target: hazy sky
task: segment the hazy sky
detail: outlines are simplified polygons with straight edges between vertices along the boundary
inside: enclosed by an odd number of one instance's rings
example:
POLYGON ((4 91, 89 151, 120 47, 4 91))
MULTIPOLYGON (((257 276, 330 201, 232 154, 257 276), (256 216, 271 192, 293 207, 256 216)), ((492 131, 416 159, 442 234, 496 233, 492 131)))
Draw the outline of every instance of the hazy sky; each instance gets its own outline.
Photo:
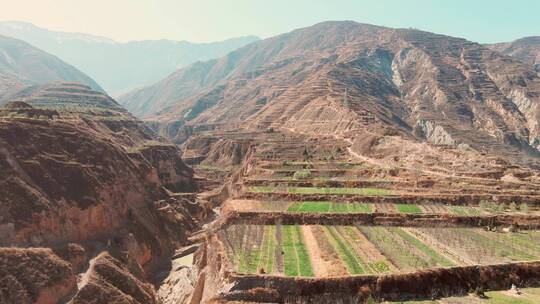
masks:
POLYGON ((439 33, 462 37, 479 42, 495 42, 512 40, 524 36, 540 35, 540 1, 536 0, 267 0, 64 0, 0 0, 0 20, 22 20, 53 30, 88 33, 109 37, 120 41, 164 38, 200 42, 214 41, 242 35, 256 35, 263 38, 327 20, 349 20, 393 27, 412 27, 439 33))

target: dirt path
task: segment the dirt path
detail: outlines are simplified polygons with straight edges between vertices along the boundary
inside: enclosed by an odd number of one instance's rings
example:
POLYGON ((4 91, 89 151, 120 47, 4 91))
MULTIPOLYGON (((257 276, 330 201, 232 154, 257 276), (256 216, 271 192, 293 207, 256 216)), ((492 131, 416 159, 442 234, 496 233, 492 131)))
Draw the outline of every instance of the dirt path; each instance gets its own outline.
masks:
POLYGON ((325 265, 324 261, 321 257, 320 253, 321 251, 316 240, 312 230, 312 226, 308 225, 302 225, 301 227, 303 236, 303 240, 309 254, 311 263, 314 273, 316 277, 323 277, 329 275, 325 265))

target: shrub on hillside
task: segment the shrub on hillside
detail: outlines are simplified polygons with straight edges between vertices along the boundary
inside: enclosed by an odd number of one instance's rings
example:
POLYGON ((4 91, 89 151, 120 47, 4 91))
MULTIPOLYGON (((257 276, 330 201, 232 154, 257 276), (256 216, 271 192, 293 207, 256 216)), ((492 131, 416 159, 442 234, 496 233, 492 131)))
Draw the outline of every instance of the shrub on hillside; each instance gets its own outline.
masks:
POLYGON ((309 179, 311 176, 311 171, 307 169, 303 169, 303 170, 296 171, 293 176, 294 179, 297 180, 302 180, 309 179))

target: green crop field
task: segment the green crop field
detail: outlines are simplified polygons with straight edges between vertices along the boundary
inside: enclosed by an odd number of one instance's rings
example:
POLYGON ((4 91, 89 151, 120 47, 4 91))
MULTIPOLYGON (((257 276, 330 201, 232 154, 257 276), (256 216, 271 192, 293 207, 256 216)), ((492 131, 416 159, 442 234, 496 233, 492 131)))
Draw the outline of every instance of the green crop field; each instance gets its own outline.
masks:
MULTIPOLYGON (((484 265, 524 261, 535 261, 540 259, 540 230, 526 230, 514 233, 486 231, 480 228, 389 227, 381 226, 285 225, 250 225, 238 224, 229 226, 220 231, 219 236, 233 269, 241 273, 255 273, 310 277, 315 275, 326 274, 325 267, 339 266, 333 275, 348 275, 377 274, 401 271, 414 271, 420 269, 439 267, 449 267, 480 264, 484 265), (324 264, 312 265, 312 261, 324 264)), ((325 205, 326 210, 332 205, 325 205)))
POLYGON ((302 241, 302 234, 299 226, 295 225, 286 225, 282 227, 283 231, 283 242, 282 246, 284 254, 285 274, 289 276, 314 276, 309 255, 302 241))
POLYGON ((333 245, 341 259, 343 260, 350 274, 361 274, 365 273, 362 261, 360 259, 356 254, 349 243, 339 235, 339 233, 335 227, 331 226, 325 226, 326 231, 332 241, 333 245))
POLYGON ((445 267, 455 266, 455 264, 451 262, 447 259, 440 255, 434 250, 425 244, 409 233, 400 228, 394 227, 390 227, 389 231, 398 235, 404 240, 413 245, 417 249, 428 256, 431 264, 437 265, 445 267))
POLYGON ((307 201, 303 202, 296 202, 290 205, 287 211, 292 212, 311 212, 322 213, 329 212, 331 207, 332 203, 327 201, 319 201, 321 202, 313 201, 307 201))
POLYGON ((451 212, 452 213, 456 215, 471 216, 476 216, 481 214, 480 210, 474 207, 462 206, 448 206, 448 208, 451 212))
POLYGON ((422 209, 416 205, 410 204, 395 204, 397 210, 401 213, 418 214, 423 213, 422 209))
POLYGON ((413 269, 426 268, 433 264, 421 255, 413 250, 413 245, 405 241, 398 236, 394 234, 384 227, 377 227, 363 227, 359 228, 362 233, 388 258, 400 269, 413 269))
POLYGON ((305 201, 303 202, 295 202, 290 205, 287 210, 289 212, 298 212, 331 213, 368 213, 373 211, 373 205, 368 203, 352 202, 340 202, 318 201, 305 201))
POLYGON ((273 266, 275 250, 275 226, 265 226, 264 232, 264 237, 262 243, 261 257, 259 260, 258 269, 263 269, 265 273, 273 273, 273 266))
POLYGON ((503 304, 535 304, 540 303, 540 288, 521 288, 522 295, 511 295, 506 293, 506 291, 489 291, 485 292, 485 298, 480 298, 471 294, 466 296, 459 297, 459 296, 447 298, 443 298, 438 300, 412 301, 406 301, 384 302, 390 304, 431 304, 503 304))

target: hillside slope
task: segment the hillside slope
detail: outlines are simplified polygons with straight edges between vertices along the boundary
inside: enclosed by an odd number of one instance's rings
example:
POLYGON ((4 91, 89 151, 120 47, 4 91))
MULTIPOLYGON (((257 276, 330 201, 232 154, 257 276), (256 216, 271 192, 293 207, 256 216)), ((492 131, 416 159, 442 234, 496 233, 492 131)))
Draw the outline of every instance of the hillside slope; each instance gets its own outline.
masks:
POLYGON ((0 104, 8 99, 9 95, 26 86, 39 85, 60 81, 75 82, 85 84, 98 91, 103 91, 99 85, 93 80, 72 66, 65 63, 56 57, 34 47, 23 41, 3 36, 0 36, 0 104))
POLYGON ((78 33, 69 33, 52 31, 23 22, 5 21, 0 23, 0 35, 21 39, 54 55, 82 70, 101 84, 107 92, 115 96, 141 86, 153 83, 165 77, 177 69, 198 61, 221 57, 229 52, 259 39, 257 37, 251 36, 233 38, 222 41, 207 43, 193 43, 185 41, 159 40, 147 40, 122 43, 102 37, 78 33))
POLYGON ((533 36, 531 37, 525 37, 511 42, 503 43, 492 44, 488 45, 488 47, 501 53, 507 55, 511 56, 526 63, 537 66, 537 68, 540 68, 540 36, 533 36))
MULTIPOLYGON (((0 109, 0 225, 0 247, 49 247, 66 255, 65 260, 73 259, 70 272, 84 271, 89 259, 105 250, 119 261, 115 271, 132 273, 143 281, 170 261, 170 257, 176 248, 186 244, 189 233, 197 228, 204 214, 203 208, 190 197, 175 194, 179 192, 193 192, 195 187, 192 170, 182 162, 178 148, 162 140, 108 96, 82 85, 69 82, 37 87, 0 109)), ((29 286, 47 286, 48 282, 30 281, 29 286)), ((60 294, 71 293, 76 286, 66 286, 60 294)), ((99 287, 99 280, 92 283, 93 288, 99 287)), ((99 288, 112 289, 104 285, 99 288)))
POLYGON ((221 125, 262 130, 280 127, 313 134, 342 134, 367 132, 400 134, 405 138, 429 142, 433 144, 459 147, 504 154, 521 153, 538 155, 540 146, 540 107, 540 77, 532 66, 509 58, 478 44, 463 39, 408 29, 393 29, 349 22, 326 22, 261 41, 242 48, 220 59, 196 64, 181 70, 154 86, 130 95, 130 101, 156 115, 147 118, 161 134, 182 143, 193 127, 203 125, 221 125))

